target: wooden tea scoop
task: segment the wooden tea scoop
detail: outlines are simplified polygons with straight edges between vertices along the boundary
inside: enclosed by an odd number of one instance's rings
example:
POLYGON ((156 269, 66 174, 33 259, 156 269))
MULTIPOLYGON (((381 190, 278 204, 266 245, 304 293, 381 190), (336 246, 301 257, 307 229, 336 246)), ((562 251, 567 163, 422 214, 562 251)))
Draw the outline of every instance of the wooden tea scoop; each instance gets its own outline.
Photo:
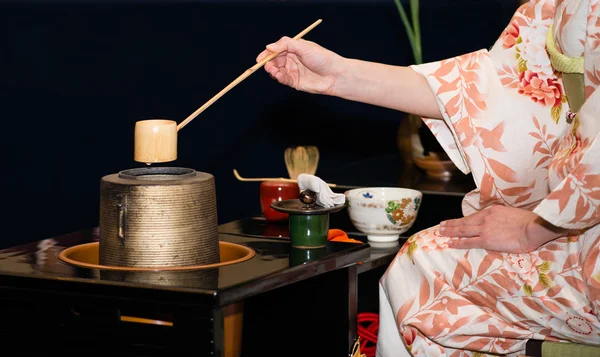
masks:
MULTIPOLYGON (((222 96, 238 84, 278 55, 280 53, 274 52, 247 70, 184 120, 178 124, 175 121, 158 119, 156 120, 144 120, 136 122, 134 140, 134 160, 148 164, 153 163, 173 161, 177 159, 177 133, 192 120, 205 110, 222 96)), ((320 18, 293 38, 296 39, 301 38, 315 27, 323 21, 320 18)))
MULTIPOLYGON (((297 183, 297 180, 293 179, 280 177, 281 178, 245 178, 241 177, 236 169, 232 169, 235 176, 239 181, 252 182, 272 181, 277 182, 293 182, 297 183)), ((330 187, 336 187, 336 184, 330 183, 326 184, 330 187)))

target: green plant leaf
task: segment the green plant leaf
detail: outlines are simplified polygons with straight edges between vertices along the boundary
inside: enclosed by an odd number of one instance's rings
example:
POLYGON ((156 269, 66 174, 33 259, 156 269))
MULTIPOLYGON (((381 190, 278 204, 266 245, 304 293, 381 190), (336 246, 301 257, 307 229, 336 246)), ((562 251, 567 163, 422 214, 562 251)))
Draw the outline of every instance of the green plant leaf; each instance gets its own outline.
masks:
POLYGON ((415 40, 415 48, 413 53, 415 60, 416 64, 422 64, 422 55, 421 36, 419 16, 419 10, 420 0, 410 0, 411 13, 413 26, 413 32, 415 40))
MULTIPOLYGON (((416 40, 414 32, 410 23, 408 17, 404 8, 402 5, 400 0, 394 0, 395 3, 398 10, 406 31, 413 53, 413 57, 418 51, 416 45, 416 40)), ((415 57, 415 61, 417 60, 415 57)))
POLYGON ((531 296, 533 293, 533 288, 530 286, 526 284, 524 286, 523 284, 523 289, 525 293, 526 296, 531 296))

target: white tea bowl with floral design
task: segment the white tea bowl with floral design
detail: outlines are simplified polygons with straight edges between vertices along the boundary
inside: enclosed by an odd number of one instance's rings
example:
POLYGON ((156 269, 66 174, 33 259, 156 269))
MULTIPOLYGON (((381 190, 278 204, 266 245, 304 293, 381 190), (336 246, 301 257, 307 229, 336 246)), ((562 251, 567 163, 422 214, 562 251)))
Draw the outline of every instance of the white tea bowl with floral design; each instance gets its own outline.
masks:
POLYGON ((397 241, 401 235, 412 227, 416 219, 422 200, 422 193, 416 190, 396 187, 374 187, 370 188, 361 188, 345 191, 347 212, 351 221, 355 228, 366 235, 369 241, 378 242, 390 242, 397 241))

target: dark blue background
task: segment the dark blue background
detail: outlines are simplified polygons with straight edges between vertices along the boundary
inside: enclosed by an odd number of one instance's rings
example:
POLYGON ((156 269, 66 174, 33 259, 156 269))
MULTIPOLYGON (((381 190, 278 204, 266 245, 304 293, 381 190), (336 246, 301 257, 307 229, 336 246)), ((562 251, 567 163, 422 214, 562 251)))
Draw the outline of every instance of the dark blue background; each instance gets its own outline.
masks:
MULTIPOLYGON (((135 121, 157 117, 181 121, 254 63, 256 56, 266 45, 284 35, 293 36, 320 17, 324 22, 305 37, 345 56, 399 65, 413 63, 405 32, 393 1, 107 1, 80 1, 36 1, 0 2, 0 109, 3 137, 1 141, 4 160, 0 184, 4 195, 3 233, 0 246, 10 246, 98 225, 99 183, 102 176, 141 165, 133 161, 133 130, 135 121)), ((357 161, 397 153, 396 135, 403 113, 329 97, 305 94, 275 83, 261 69, 225 95, 179 133, 179 158, 169 166, 184 166, 211 173, 216 176, 219 218, 221 223, 259 212, 258 183, 239 183, 231 173, 234 168, 247 177, 287 176, 282 153, 286 147, 296 145, 318 145, 322 157, 317 175, 327 179, 357 161)), ((517 1, 498 0, 428 1, 421 3, 424 61, 432 61, 492 46, 517 7, 517 1)), ((343 183, 353 184, 351 170, 343 183)))

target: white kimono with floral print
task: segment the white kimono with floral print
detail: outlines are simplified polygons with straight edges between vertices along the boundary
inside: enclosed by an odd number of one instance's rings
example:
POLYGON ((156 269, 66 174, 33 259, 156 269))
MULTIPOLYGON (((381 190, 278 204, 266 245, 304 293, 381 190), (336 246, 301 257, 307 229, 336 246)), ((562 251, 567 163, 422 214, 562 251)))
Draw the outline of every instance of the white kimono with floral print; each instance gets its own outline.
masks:
POLYGON ((445 120, 424 119, 455 164, 465 173, 471 173, 478 187, 463 199, 463 214, 468 215, 493 205, 505 205, 529 209, 556 226, 579 230, 580 235, 557 239, 528 254, 506 254, 479 249, 461 250, 447 248, 448 238, 441 236, 436 226, 416 234, 405 244, 380 281, 380 326, 377 350, 378 356, 425 356, 471 356, 489 353, 514 356, 523 352, 528 339, 571 341, 600 345, 600 125, 600 52, 600 0, 532 0, 519 8, 493 48, 411 68, 426 77, 445 120), (551 24, 558 51, 571 58, 584 57, 585 103, 574 120, 566 120, 569 109, 560 73, 553 70, 546 48, 545 40, 551 24))

